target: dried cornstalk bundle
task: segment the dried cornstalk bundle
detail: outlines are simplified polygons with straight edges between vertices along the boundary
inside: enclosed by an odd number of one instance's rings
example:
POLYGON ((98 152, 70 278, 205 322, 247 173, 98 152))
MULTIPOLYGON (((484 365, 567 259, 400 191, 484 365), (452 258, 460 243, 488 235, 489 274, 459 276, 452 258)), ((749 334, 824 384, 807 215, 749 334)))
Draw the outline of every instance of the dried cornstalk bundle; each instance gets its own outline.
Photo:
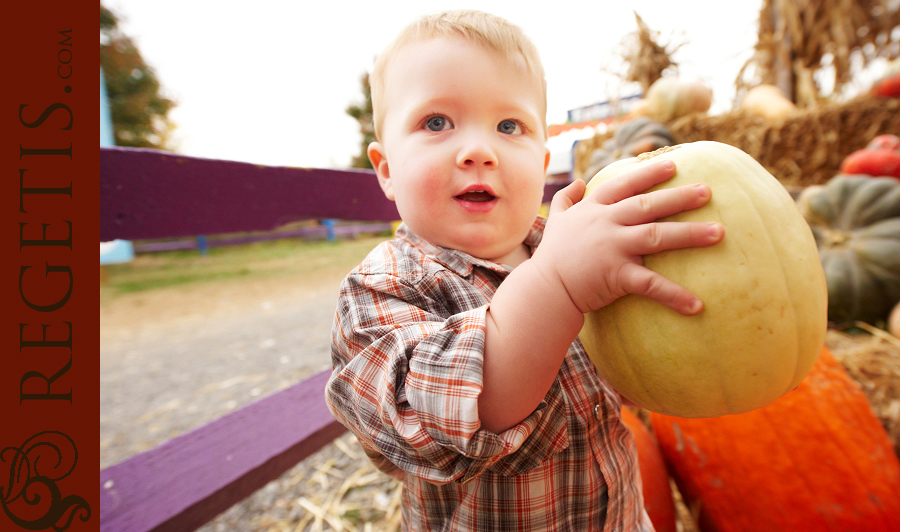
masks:
POLYGON ((613 54, 608 56, 611 60, 610 64, 602 65, 600 70, 615 78, 619 84, 638 83, 641 87, 642 92, 646 93, 650 86, 661 77, 664 70, 677 71, 677 64, 671 57, 683 44, 664 43, 660 41, 659 33, 651 30, 639 15, 634 11, 637 26, 637 30, 624 36, 613 54))
POLYGON ((817 104, 822 92, 814 76, 830 75, 836 93, 851 80, 855 67, 851 58, 856 57, 862 68, 877 57, 894 58, 900 54, 900 43, 892 31, 900 26, 900 10, 895 2, 888 0, 764 0, 760 13, 758 39, 754 54, 741 70, 735 83, 739 94, 748 88, 764 83, 778 86, 796 103, 802 107, 817 104), (755 76, 747 76, 753 69, 755 76))
POLYGON ((668 50, 668 44, 658 44, 658 33, 651 30, 638 14, 634 12, 638 28, 636 32, 627 37, 630 41, 625 41, 626 51, 624 58, 628 65, 625 81, 640 83, 644 95, 655 81, 662 77, 663 71, 670 67, 678 68, 671 56, 681 45, 676 45, 668 50))

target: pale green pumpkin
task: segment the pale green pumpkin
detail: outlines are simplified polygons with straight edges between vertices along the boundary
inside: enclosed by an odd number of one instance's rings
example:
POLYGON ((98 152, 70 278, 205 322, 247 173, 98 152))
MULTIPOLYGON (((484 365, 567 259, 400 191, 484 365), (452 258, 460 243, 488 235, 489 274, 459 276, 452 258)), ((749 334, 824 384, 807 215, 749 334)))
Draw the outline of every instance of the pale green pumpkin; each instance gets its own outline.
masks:
POLYGON ((653 412, 683 417, 709 417, 741 413, 764 406, 796 387, 811 369, 823 345, 827 326, 827 289, 813 234, 785 188, 751 156, 727 144, 703 141, 666 148, 607 166, 589 182, 586 196, 600 183, 653 160, 671 159, 676 163, 676 176, 651 190, 705 182, 712 190, 712 200, 703 207, 669 217, 664 221, 716 221, 725 227, 724 241, 709 247, 672 250, 644 256, 644 265, 692 291, 704 302, 704 310, 697 316, 684 316, 649 298, 629 294, 601 309, 588 314, 580 338, 600 374, 626 398, 653 412))

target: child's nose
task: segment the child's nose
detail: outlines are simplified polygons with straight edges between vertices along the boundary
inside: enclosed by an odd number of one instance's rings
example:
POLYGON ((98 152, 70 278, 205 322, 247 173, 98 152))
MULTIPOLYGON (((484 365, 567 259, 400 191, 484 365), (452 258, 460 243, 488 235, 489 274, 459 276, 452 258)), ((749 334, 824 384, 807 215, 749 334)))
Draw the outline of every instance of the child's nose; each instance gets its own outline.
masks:
POLYGON ((476 166, 497 167, 498 161, 495 151, 486 136, 473 134, 464 139, 464 142, 457 156, 457 164, 461 167, 471 167, 476 166))

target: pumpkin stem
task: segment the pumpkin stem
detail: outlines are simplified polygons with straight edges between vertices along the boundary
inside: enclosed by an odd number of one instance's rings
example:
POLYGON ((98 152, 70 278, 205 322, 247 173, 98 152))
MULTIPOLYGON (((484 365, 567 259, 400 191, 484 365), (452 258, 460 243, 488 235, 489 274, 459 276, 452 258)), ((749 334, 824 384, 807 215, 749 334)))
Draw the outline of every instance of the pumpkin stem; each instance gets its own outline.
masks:
POLYGON ((673 146, 664 146, 656 150, 651 152, 643 153, 637 156, 637 160, 640 162, 647 160, 661 154, 678 149, 681 145, 677 145, 673 146))
POLYGON ((831 248, 847 248, 846 243, 851 237, 850 232, 829 228, 825 228, 825 246, 831 248))

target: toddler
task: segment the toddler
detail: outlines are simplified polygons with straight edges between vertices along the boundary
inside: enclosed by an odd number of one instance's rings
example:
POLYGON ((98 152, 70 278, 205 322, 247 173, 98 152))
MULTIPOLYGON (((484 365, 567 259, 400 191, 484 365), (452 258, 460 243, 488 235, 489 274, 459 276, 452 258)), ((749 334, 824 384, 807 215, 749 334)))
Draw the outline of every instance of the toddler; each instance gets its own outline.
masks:
POLYGON ((702 311, 702 303, 687 290, 642 266, 642 255, 675 248, 713 245, 724 237, 718 224, 655 222, 661 218, 706 204, 710 188, 700 185, 640 194, 675 174, 672 162, 652 164, 604 184, 582 201, 586 183, 578 179, 554 196, 547 220, 538 217, 548 163, 545 79, 537 50, 518 27, 501 18, 477 11, 453 11, 426 17, 408 26, 378 58, 370 78, 377 138, 367 150, 385 196, 395 202, 402 220, 394 239, 378 246, 342 283, 333 331, 333 372, 325 393, 332 414, 355 434, 369 457, 381 470, 403 481, 402 509, 403 531, 652 531, 643 506, 633 437, 620 418, 621 398, 595 371, 577 338, 585 314, 629 293, 650 297, 688 316, 702 311))

